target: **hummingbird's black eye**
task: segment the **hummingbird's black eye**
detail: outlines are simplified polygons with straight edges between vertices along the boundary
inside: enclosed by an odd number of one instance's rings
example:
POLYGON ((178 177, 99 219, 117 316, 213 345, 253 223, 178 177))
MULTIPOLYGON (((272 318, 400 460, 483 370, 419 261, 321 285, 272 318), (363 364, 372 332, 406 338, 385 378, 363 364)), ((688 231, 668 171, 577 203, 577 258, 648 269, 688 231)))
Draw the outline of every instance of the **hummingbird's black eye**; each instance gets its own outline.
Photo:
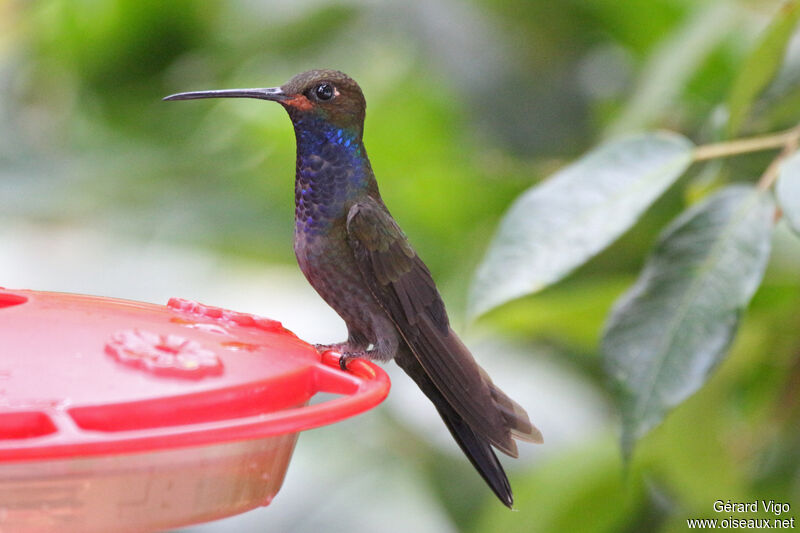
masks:
POLYGON ((320 83, 314 90, 316 96, 319 100, 323 101, 327 101, 333 98, 334 94, 334 87, 329 83, 320 83))

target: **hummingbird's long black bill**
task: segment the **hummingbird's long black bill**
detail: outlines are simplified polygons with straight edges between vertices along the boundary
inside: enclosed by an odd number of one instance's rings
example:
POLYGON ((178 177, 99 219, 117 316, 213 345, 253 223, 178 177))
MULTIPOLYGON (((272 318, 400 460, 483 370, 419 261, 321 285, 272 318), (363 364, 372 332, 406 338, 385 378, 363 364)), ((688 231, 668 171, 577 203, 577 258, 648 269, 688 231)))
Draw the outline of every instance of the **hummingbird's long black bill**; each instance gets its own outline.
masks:
POLYGON ((219 90, 188 92, 174 94, 163 98, 164 101, 187 100, 209 98, 252 98, 275 101, 280 101, 290 97, 278 87, 274 88, 239 89, 219 90))

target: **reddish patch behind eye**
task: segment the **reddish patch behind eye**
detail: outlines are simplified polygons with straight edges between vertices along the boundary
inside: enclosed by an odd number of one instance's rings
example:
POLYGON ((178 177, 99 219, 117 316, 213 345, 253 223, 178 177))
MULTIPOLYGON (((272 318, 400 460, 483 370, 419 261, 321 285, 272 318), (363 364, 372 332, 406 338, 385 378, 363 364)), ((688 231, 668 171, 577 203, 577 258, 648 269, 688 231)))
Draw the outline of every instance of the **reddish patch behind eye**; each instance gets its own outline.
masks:
POLYGON ((282 101, 286 104, 300 110, 308 110, 312 109, 313 105, 306 96, 300 94, 282 101))

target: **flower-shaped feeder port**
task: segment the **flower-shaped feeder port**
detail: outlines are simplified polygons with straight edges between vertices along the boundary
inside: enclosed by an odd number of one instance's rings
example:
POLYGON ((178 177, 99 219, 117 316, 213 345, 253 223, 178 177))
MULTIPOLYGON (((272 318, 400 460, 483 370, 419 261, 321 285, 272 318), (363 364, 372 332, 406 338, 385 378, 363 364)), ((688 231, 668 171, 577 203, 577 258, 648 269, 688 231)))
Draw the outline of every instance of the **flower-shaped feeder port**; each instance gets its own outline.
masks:
POLYGON ((68 531, 156 530, 221 518, 270 503, 282 484, 299 431, 339 421, 374 407, 388 395, 389 379, 381 369, 363 360, 350 361, 346 372, 339 369, 337 353, 317 351, 273 320, 176 299, 163 306, 105 298, 0 288, 0 531, 68 531), (318 404, 307 404, 318 391, 342 395, 318 404))

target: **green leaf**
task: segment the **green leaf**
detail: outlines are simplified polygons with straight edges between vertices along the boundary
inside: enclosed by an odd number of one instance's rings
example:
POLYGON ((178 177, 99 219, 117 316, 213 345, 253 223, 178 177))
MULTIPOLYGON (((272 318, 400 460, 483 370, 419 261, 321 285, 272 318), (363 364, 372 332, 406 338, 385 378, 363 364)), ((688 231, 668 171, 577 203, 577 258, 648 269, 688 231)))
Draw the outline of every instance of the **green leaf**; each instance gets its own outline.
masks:
POLYGON ((558 280, 605 248, 636 222, 638 218, 685 170, 691 162, 693 143, 681 136, 667 131, 630 137, 608 143, 593 151, 518 197, 504 217, 473 282, 468 310, 470 316, 475 317, 514 298, 537 291, 558 280))
POLYGON ((800 235, 800 152, 796 152, 781 165, 780 175, 776 185, 776 197, 786 219, 793 230, 800 235))
POLYGON ((775 207, 768 192, 760 191, 751 186, 728 186, 685 212, 664 231, 635 285, 616 302, 605 329, 603 341, 604 364, 606 372, 618 387, 621 395, 623 452, 630 455, 635 441, 659 424, 669 409, 679 404, 702 386, 713 369, 721 360, 735 333, 740 313, 747 305, 761 281, 769 254, 775 207))
POLYGON ((790 0, 784 4, 760 37, 756 45, 746 58, 732 86, 728 99, 728 107, 729 115, 728 132, 730 136, 737 135, 747 115, 754 100, 772 79, 782 63, 787 46, 800 17, 800 0, 790 0))

